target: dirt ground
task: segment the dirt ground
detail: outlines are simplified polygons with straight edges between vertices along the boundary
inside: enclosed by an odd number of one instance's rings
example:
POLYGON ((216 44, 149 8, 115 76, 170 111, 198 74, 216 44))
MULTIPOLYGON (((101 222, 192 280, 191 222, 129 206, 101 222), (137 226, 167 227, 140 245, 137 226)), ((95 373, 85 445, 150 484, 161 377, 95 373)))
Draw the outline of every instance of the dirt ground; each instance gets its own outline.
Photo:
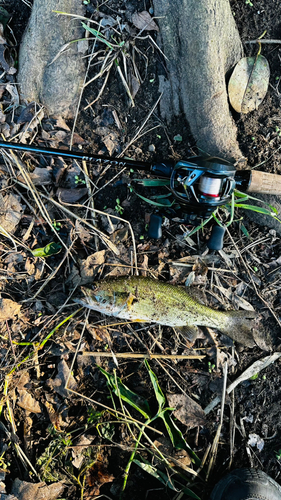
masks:
MULTIPOLYGON (((220 423, 221 407, 220 403, 206 415, 203 411, 217 396, 221 397, 225 376, 229 385, 254 363, 279 350, 281 297, 280 292, 281 241, 274 231, 249 221, 238 212, 226 235, 222 252, 209 253, 206 244, 210 234, 210 225, 188 238, 189 227, 175 219, 174 214, 143 200, 168 191, 162 187, 144 187, 133 180, 148 177, 141 171, 120 169, 33 154, 17 154, 16 158, 4 153, 0 168, 0 224, 8 233, 2 232, 0 243, 0 353, 0 493, 13 494, 22 500, 37 496, 36 490, 20 491, 14 480, 29 482, 34 489, 40 480, 51 486, 45 492, 46 500, 104 498, 130 500, 148 499, 159 500, 189 498, 187 487, 201 499, 206 500, 214 484, 229 470, 239 467, 259 467, 281 484, 280 358, 240 383, 226 399, 217 453, 209 474, 208 470, 213 453, 210 449, 220 423), (271 349, 248 348, 211 329, 202 328, 202 333, 193 345, 172 328, 142 323, 126 323, 79 307, 74 299, 81 295, 80 286, 107 277, 130 274, 134 266, 134 241, 140 274, 179 285, 187 283, 204 292, 209 306, 219 310, 253 309, 261 316, 260 329, 273 339, 271 349), (149 427, 138 443, 147 403, 155 416, 163 394, 166 398, 165 407, 178 406, 185 408, 184 415, 174 412, 175 428, 160 417, 149 422, 149 427), (164 219, 161 239, 148 238, 148 222, 151 214, 160 214, 164 219), (149 367, 133 353, 150 354, 149 367), (207 461, 200 472, 196 456, 207 461), (169 438, 179 447, 176 451, 168 442, 169 438), (71 393, 64 388, 67 379, 71 393), (36 188, 27 185, 31 178, 36 188), (223 373, 226 360, 229 372, 223 373), (94 214, 92 207, 103 213, 94 214)), ((103 87, 104 76, 86 86, 78 113, 73 145, 74 150, 154 162, 166 159, 174 162, 198 153, 184 117, 176 117, 172 124, 163 123, 156 104, 159 94, 158 76, 165 71, 165 60, 156 45, 159 41, 157 30, 145 31, 140 39, 133 15, 144 10, 154 16, 151 1, 133 1, 110 0, 98 6, 95 0, 87 2, 87 15, 115 29, 116 41, 125 41, 127 75, 134 102, 133 106, 116 66, 112 67, 100 98, 92 104, 103 87)), ((258 110, 248 115, 233 114, 237 124, 239 145, 251 168, 280 174, 281 123, 279 82, 281 78, 281 43, 262 45, 262 53, 268 60, 271 70, 269 91, 258 110)), ((1 133, 9 140, 65 149, 69 147, 73 123, 51 118, 42 113, 34 117, 41 107, 20 106, 13 91, 17 74, 12 72, 1 77, 1 133)), ((255 55, 258 47, 244 42, 259 38, 266 29, 265 39, 281 40, 281 4, 274 0, 232 1, 231 5, 246 55, 255 55)), ((17 67, 17 50, 30 13, 28 2, 12 0, 2 3, 12 16, 8 24, 9 53, 4 56, 11 67, 17 67)), ((89 69, 88 80, 94 77, 105 56, 104 45, 99 43, 100 57, 89 69)), ((126 72, 121 53, 120 68, 126 72)))

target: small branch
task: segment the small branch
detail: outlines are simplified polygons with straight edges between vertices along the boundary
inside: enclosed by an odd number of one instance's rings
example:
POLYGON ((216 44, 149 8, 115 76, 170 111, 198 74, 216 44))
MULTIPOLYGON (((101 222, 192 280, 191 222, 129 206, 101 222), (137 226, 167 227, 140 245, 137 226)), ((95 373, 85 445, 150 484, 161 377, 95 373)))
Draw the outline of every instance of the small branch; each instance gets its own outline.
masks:
POLYGON ((252 44, 256 43, 263 44, 281 44, 281 40, 273 39, 269 40, 257 39, 255 40, 246 41, 243 43, 248 44, 252 44))
MULTIPOLYGON (((187 359, 202 359, 206 357, 205 355, 174 355, 156 354, 138 353, 128 352, 123 353, 114 353, 115 358, 129 358, 152 359, 170 359, 174 360, 187 359)), ((86 356, 112 357, 112 354, 109 352, 89 351, 85 351, 80 354, 86 356)))

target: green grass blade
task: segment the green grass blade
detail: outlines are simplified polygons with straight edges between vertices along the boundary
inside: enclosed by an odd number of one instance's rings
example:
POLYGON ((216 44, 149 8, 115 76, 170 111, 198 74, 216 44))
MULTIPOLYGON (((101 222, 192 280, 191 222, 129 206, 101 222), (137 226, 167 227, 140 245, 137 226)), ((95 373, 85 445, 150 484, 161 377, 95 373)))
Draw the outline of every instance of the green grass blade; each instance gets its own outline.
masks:
POLYGON ((158 410, 160 413, 165 404, 165 397, 159 385, 158 380, 155 374, 151 369, 149 364, 146 359, 145 361, 145 365, 149 373, 150 379, 152 383, 154 391, 158 404, 158 410))
POLYGON ((275 217, 275 213, 266 208, 260 207, 253 205, 244 204, 240 203, 235 203, 234 206, 238 208, 241 208, 254 211, 263 214, 273 216, 275 217))
POLYGON ((188 496, 197 500, 201 500, 201 498, 196 495, 193 491, 188 488, 184 487, 186 488, 183 488, 182 492, 186 494, 188 496))
POLYGON ((230 212, 230 219, 226 225, 226 227, 230 226, 232 224, 234 217, 234 209, 235 203, 234 194, 233 192, 231 197, 230 212))
MULTIPOLYGON (((152 476, 157 479, 163 484, 168 487, 172 490, 178 492, 178 490, 171 479, 162 471, 153 466, 148 462, 144 459, 142 457, 142 461, 135 459, 132 461, 136 464, 143 470, 152 476)), ((188 496, 197 500, 201 500, 193 491, 186 487, 184 487, 180 486, 181 491, 187 495, 188 496)))
POLYGON ((143 459, 142 460, 144 461, 137 460, 139 459, 135 459, 132 461, 136 464, 143 470, 152 476, 160 481, 160 482, 174 491, 178 491, 166 474, 156 468, 143 459))
POLYGON ((98 40, 106 45, 112 50, 114 50, 114 49, 113 45, 109 43, 101 33, 93 28, 92 28, 84 23, 83 21, 82 24, 82 25, 84 29, 88 31, 95 36, 98 40))
POLYGON ((170 180, 168 179, 133 179, 133 182, 137 182, 141 185, 142 185, 146 187, 157 187, 166 186, 170 184, 170 180))
POLYGON ((170 413, 171 409, 167 408, 159 414, 159 417, 162 418, 174 448, 179 449, 186 449, 190 455, 194 463, 200 467, 201 461, 197 455, 193 451, 185 440, 180 430, 172 419, 169 413, 170 413))
POLYGON ((246 237, 250 239, 250 237, 249 233, 243 223, 241 223, 241 230, 246 237))
POLYGON ((151 412, 147 400, 146 400, 132 391, 127 387, 123 383, 119 377, 117 377, 115 382, 115 377, 107 372, 102 368, 98 366, 99 369, 106 378, 109 387, 115 395, 121 397, 121 399, 129 404, 142 414, 146 419, 149 419, 151 412), (118 385, 116 385, 116 380, 118 385))
POLYGON ((174 201, 171 202, 170 200, 166 199, 162 199, 162 202, 160 203, 147 198, 141 195, 135 191, 134 191, 136 195, 144 201, 152 205, 160 207, 172 207, 172 206, 174 203, 174 201))
POLYGON ((191 231, 186 235, 189 237, 191 236, 201 229, 213 218, 216 213, 216 210, 209 218, 204 221, 199 225, 197 226, 191 231))

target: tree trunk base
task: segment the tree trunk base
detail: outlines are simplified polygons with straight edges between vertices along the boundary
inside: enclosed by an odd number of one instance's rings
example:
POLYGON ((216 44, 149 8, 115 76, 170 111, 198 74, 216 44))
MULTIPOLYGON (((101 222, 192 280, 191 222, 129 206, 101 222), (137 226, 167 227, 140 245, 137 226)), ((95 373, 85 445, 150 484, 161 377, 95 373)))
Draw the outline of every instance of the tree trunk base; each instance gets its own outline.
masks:
POLYGON ((50 115, 56 116, 60 115, 66 118, 72 118, 74 115, 85 73, 85 65, 77 42, 71 43, 67 48, 56 60, 52 62, 62 47, 70 41, 83 38, 83 32, 80 21, 69 16, 57 15, 54 10, 81 15, 85 14, 82 2, 75 0, 34 0, 31 16, 22 41, 19 56, 19 66, 18 81, 20 85, 21 97, 29 102, 34 101, 41 103, 46 107, 50 115))
POLYGON ((171 0, 154 0, 155 14, 158 19, 163 44, 164 52, 168 59, 167 64, 169 82, 165 81, 163 77, 160 83, 164 89, 162 112, 166 113, 166 118, 170 119, 172 115, 177 115, 183 110, 199 149, 206 154, 221 156, 232 161, 243 158, 236 139, 236 127, 230 112, 226 88, 225 75, 236 63, 242 57, 242 47, 238 32, 233 18, 228 0, 171 0), (170 87, 167 92, 167 83, 170 87), (169 100, 170 106, 166 106, 169 100))

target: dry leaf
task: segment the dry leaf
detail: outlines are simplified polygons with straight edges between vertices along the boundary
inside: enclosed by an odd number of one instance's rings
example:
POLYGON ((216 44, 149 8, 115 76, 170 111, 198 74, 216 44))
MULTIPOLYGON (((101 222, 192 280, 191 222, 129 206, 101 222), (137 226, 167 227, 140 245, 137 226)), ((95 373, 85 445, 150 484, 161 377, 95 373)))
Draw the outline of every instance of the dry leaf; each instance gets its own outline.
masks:
POLYGON ((182 394, 167 394, 167 398, 169 407, 176 408, 173 414, 179 421, 191 429, 200 425, 205 425, 206 421, 206 417, 203 410, 199 404, 194 401, 189 396, 182 394))
POLYGON ((75 228, 76 232, 80 239, 83 243, 88 243, 93 237, 93 236, 88 229, 86 229, 77 219, 75 223, 75 228))
POLYGON ((76 469, 80 469, 85 458, 82 452, 86 449, 88 448, 95 438, 94 436, 90 436, 82 435, 76 443, 75 441, 75 446, 72 450, 72 464, 76 469))
POLYGON ((263 56, 259 55, 256 57, 250 57, 242 58, 235 67, 229 82, 228 87, 229 99, 232 106, 237 112, 246 114, 257 109, 263 100, 267 92, 269 83, 270 71, 269 65, 267 59, 263 56))
POLYGON ((10 93, 12 99, 11 101, 11 105, 14 106, 18 107, 19 105, 19 94, 17 88, 15 84, 8 83, 6 86, 6 90, 10 93))
POLYGON ((56 196, 57 196, 60 202, 65 203, 71 203, 69 204, 75 203, 88 194, 88 189, 86 188, 81 188, 71 189, 61 188, 59 187, 56 192, 56 196))
POLYGON ((29 500, 33 499, 40 500, 56 500, 61 497, 61 495, 66 485, 62 482, 53 483, 49 485, 43 482, 34 483, 30 483, 25 481, 21 481, 20 479, 16 478, 13 484, 11 493, 19 500, 29 500))
MULTIPOLYGON (((69 375, 70 370, 65 360, 61 360, 58 366, 58 373, 55 379, 49 379, 48 381, 48 385, 52 387, 58 394, 64 398, 66 398, 71 397, 71 393, 65 388, 65 385, 69 375)), ((72 377, 71 373, 68 382, 68 388, 75 390, 77 389, 77 384, 73 376, 72 377)))
POLYGON ((65 130, 69 132, 70 130, 70 129, 63 118, 60 115, 56 120, 55 128, 56 126, 56 128, 60 128, 65 130))
POLYGON ((73 287, 92 283, 100 271, 104 263, 105 255, 105 250, 103 250, 91 255, 86 259, 79 262, 79 269, 73 266, 73 267, 69 276, 67 279, 67 283, 71 283, 73 287))
POLYGON ((159 31, 159 29, 157 25, 150 15, 148 11, 143 11, 138 13, 134 13, 132 16, 132 22, 134 26, 141 30, 145 30, 152 31, 152 30, 159 31))
POLYGON ((15 232, 17 226, 20 221, 23 212, 23 208, 19 201, 20 197, 15 195, 11 193, 4 197, 0 192, 0 225, 5 230, 11 234, 15 232))
POLYGON ((89 469, 88 474, 86 481, 87 485, 91 488, 90 494, 87 490, 85 497, 89 499, 94 497, 95 495, 99 495, 100 491, 100 487, 104 484, 112 482, 115 479, 114 476, 107 471, 105 459, 98 453, 97 460, 93 466, 89 469))
POLYGON ((96 252, 88 257, 87 259, 82 261, 80 269, 81 281, 82 279, 81 283, 85 284, 93 281, 97 275, 100 269, 104 264, 105 260, 105 255, 106 251, 105 250, 101 250, 101 251, 96 252))
MULTIPOLYGON (((179 450, 174 449, 172 444, 170 440, 164 436, 160 436, 156 441, 155 439, 154 444, 163 455, 167 458, 169 462, 172 467, 176 465, 180 467, 189 466, 191 463, 191 459, 187 451, 183 449, 179 450)), ((159 468, 163 467, 163 462, 155 457, 155 463, 159 468)))
MULTIPOLYGON (((32 181, 34 185, 43 185, 50 184, 52 181, 51 170, 47 168, 35 167, 34 171, 29 174, 32 181)), ((25 182, 24 178, 20 175, 19 174, 18 179, 18 180, 22 182, 25 182)))
POLYGON ((19 406, 29 412, 34 413, 41 413, 41 409, 39 403, 24 389, 18 389, 19 396, 17 402, 18 406, 19 406))
POLYGON ((132 98, 134 99, 140 87, 140 83, 138 79, 133 75, 131 75, 130 82, 130 90, 132 98))
POLYGON ((233 293, 231 289, 227 289, 221 286, 217 286, 217 289, 234 304, 240 307, 245 310, 251 311, 255 311, 252 305, 247 301, 241 297, 240 297, 234 293, 233 293))
POLYGON ((12 319, 17 315, 19 314, 21 307, 19 304, 9 299, 6 299, 0 298, 0 321, 4 321, 12 319))

